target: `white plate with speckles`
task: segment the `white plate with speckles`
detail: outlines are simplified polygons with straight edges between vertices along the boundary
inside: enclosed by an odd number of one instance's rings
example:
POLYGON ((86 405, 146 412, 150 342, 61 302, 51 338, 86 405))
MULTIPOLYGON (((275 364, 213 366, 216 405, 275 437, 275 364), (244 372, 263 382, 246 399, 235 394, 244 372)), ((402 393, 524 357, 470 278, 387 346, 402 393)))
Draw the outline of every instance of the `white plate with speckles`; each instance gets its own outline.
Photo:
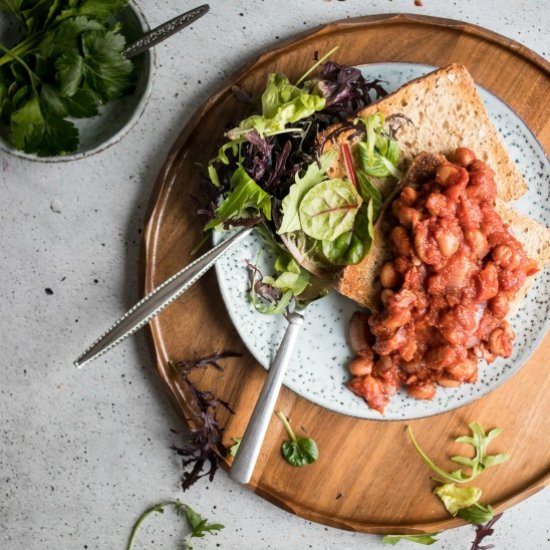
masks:
MULTIPOLYGON (((354 302, 334 292, 309 306, 305 313, 305 322, 290 366, 284 381, 285 385, 302 397, 333 411, 360 418, 382 420, 396 420, 411 419, 443 413, 466 404, 486 394, 504 382, 523 365, 548 329, 550 314, 550 270, 548 266, 536 279, 520 309, 509 321, 517 334, 511 359, 499 359, 489 365, 480 361, 478 381, 474 384, 464 384, 454 389, 438 387, 436 398, 431 401, 421 401, 410 398, 403 390, 394 396, 383 415, 369 408, 363 399, 356 396, 346 388, 345 383, 350 377, 346 366, 352 357, 347 338, 348 322, 353 312, 360 308, 354 302)), ((216 269, 221 292, 231 318, 246 346, 264 368, 268 368, 286 329, 287 321, 281 316, 265 316, 255 311, 247 298, 247 274, 245 260, 255 261, 263 247, 259 238, 254 235, 217 262, 216 269)), ((518 210, 550 227, 550 166, 546 154, 531 131, 514 111, 500 99, 480 86, 479 91, 493 122, 497 127, 508 152, 519 168, 529 185, 529 191, 513 204, 518 210)), ((428 65, 401 63, 376 63, 361 67, 366 77, 386 80, 385 88, 391 92, 403 84, 436 69, 428 65)), ((272 261, 267 250, 263 250, 259 264, 265 274, 270 272, 272 261)), ((216 240, 222 240, 222 235, 216 235, 216 240)))

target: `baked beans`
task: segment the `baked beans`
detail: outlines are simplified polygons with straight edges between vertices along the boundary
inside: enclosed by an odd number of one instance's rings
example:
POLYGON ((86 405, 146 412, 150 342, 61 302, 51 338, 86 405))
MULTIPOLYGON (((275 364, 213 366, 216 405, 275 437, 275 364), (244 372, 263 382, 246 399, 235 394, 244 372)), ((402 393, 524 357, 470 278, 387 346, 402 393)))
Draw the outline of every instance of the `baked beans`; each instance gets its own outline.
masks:
POLYGON ((536 264, 527 257, 521 243, 513 237, 495 209, 496 187, 492 170, 469 149, 461 147, 455 151, 455 163, 448 161, 439 165, 432 180, 415 187, 405 187, 391 206, 395 226, 389 235, 393 257, 383 265, 379 275, 382 289, 380 312, 355 314, 352 322, 368 332, 364 339, 368 343, 368 352, 364 350, 350 363, 351 380, 348 388, 365 399, 370 407, 382 412, 392 396, 400 387, 405 386, 409 395, 418 399, 433 399, 437 385, 451 387, 476 381, 478 358, 485 358, 489 363, 497 357, 508 357, 512 354, 513 331, 505 319, 511 302, 529 275, 536 272, 536 264))

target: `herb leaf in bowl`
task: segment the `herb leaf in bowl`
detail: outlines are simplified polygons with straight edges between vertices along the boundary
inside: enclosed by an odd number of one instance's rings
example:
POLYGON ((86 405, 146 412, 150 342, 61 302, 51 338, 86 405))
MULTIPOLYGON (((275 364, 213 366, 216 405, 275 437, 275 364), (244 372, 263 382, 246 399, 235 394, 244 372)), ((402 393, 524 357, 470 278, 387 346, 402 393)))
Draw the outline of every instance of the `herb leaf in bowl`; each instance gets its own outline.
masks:
POLYGON ((85 118, 98 115, 98 107, 110 101, 121 98, 132 90, 134 82, 134 64, 125 57, 126 40, 121 31, 121 26, 113 17, 128 4, 128 0, 85 0, 81 2, 74 0, 44 0, 38 3, 27 0, 0 0, 0 10, 11 12, 18 18, 23 28, 24 38, 11 49, 0 43, 0 118, 9 127, 11 140, 17 149, 40 156, 58 156, 76 151, 79 144, 78 130, 70 118, 85 118))

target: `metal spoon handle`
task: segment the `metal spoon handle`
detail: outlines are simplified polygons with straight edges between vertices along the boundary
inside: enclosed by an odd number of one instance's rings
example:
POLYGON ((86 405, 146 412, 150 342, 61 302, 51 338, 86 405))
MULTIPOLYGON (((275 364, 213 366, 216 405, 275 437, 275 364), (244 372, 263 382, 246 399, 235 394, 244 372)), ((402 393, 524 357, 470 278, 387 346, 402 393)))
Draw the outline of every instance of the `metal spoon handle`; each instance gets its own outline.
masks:
POLYGON ((299 313, 293 313, 288 318, 289 324, 274 360, 270 367, 267 377, 230 470, 229 475, 232 479, 241 483, 248 483, 251 478, 281 387, 285 373, 290 362, 298 335, 304 319, 299 313))
POLYGON ((209 11, 209 5, 205 4, 193 9, 166 22, 149 31, 128 46, 124 52, 126 58, 131 58, 145 51, 181 30, 191 24, 209 11))
POLYGON ((77 367, 81 367, 88 362, 113 348, 127 337, 141 328, 172 303, 205 274, 223 254, 250 234, 253 228, 247 228, 230 237, 213 248, 171 277, 146 296, 117 321, 74 362, 77 367))

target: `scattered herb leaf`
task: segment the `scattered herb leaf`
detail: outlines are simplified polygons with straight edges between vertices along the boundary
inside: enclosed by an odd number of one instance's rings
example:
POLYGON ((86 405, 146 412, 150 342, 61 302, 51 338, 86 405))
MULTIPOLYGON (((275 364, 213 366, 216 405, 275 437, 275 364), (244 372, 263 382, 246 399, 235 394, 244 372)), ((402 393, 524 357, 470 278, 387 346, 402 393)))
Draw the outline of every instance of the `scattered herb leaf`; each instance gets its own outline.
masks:
POLYGON ((484 538, 491 536, 494 532, 493 525, 504 515, 501 513, 497 515, 485 525, 478 525, 476 529, 476 536, 471 546, 470 550, 489 550, 495 547, 491 544, 482 546, 481 547, 481 543, 484 538))
POLYGON ((311 464, 317 460, 319 456, 319 452, 316 442, 312 439, 308 437, 296 437, 292 429, 288 420, 282 412, 276 410, 276 414, 281 421, 287 432, 291 440, 283 442, 281 449, 282 455, 289 464, 296 467, 300 467, 311 464))
POLYGON ((165 508, 173 507, 178 515, 184 517, 191 531, 187 536, 183 542, 185 550, 192 550, 193 547, 191 543, 191 538, 202 538, 208 533, 221 530, 225 527, 220 524, 211 524, 203 517, 190 507, 178 501, 168 501, 154 505, 143 512, 136 521, 132 529, 127 546, 127 550, 132 550, 139 529, 146 518, 153 513, 164 513, 165 508))
POLYGON ((203 517, 195 511, 190 506, 185 506, 186 519, 192 531, 189 538, 203 538, 207 533, 211 533, 214 531, 218 531, 224 528, 224 526, 220 524, 209 524, 207 519, 203 517))
POLYGON ((434 534, 429 534, 407 535, 387 535, 382 538, 383 543, 391 545, 395 545, 399 542, 403 540, 419 544, 426 545, 432 545, 439 540, 434 537, 440 533, 436 533, 434 534))
POLYGON ((441 479, 452 482, 465 483, 474 479, 487 468, 504 462, 509 459, 509 455, 502 453, 495 455, 487 455, 487 447, 490 442, 501 433, 502 430, 498 428, 493 429, 486 435, 482 427, 476 422, 472 422, 469 426, 472 433, 472 437, 464 436, 458 438, 454 441, 461 443, 466 443, 472 446, 475 451, 475 456, 472 458, 460 456, 452 456, 451 460, 470 469, 470 473, 468 473, 462 468, 449 473, 438 466, 428 457, 420 447, 417 442, 410 427, 407 428, 407 434, 415 449, 427 466, 438 475, 441 479))
POLYGON ((174 371, 179 374, 186 385, 199 412, 189 420, 193 421, 193 425, 190 429, 190 439, 180 447, 174 446, 173 449, 182 457, 182 463, 184 470, 182 477, 182 490, 186 490, 202 477, 207 476, 212 481, 219 465, 219 455, 224 456, 227 451, 222 443, 223 429, 219 424, 216 417, 217 408, 221 405, 229 411, 233 413, 228 403, 215 397, 211 391, 201 391, 189 378, 189 374, 194 370, 211 366, 219 370, 224 370, 218 361, 230 357, 238 357, 242 354, 231 351, 226 351, 194 360, 186 360, 169 363, 174 371))
POLYGON ((454 518, 461 509, 467 508, 477 503, 481 497, 482 493, 481 489, 474 487, 458 487, 453 483, 447 483, 434 489, 434 493, 441 499, 447 510, 454 518))
POLYGON ((482 524, 491 520, 494 516, 494 512, 493 508, 489 505, 484 505, 478 502, 470 506, 459 510, 458 513, 459 516, 469 523, 476 525, 482 524))
POLYGON ((236 455, 240 446, 242 439, 241 437, 233 437, 231 438, 234 443, 228 448, 228 452, 230 456, 234 458, 236 455))

